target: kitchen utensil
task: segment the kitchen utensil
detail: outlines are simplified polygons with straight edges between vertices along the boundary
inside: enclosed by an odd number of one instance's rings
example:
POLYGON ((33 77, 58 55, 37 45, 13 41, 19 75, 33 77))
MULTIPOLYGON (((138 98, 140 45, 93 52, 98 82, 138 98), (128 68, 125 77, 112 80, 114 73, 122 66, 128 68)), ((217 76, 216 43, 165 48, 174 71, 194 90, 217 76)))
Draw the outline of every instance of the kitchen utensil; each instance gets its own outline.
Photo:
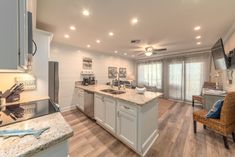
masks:
POLYGON ((14 136, 18 136, 22 137, 26 135, 32 135, 37 138, 40 138, 40 135, 44 132, 50 128, 51 127, 47 127, 42 129, 36 130, 32 129, 24 130, 6 130, 0 131, 0 136, 1 136, 5 138, 13 137, 14 136))

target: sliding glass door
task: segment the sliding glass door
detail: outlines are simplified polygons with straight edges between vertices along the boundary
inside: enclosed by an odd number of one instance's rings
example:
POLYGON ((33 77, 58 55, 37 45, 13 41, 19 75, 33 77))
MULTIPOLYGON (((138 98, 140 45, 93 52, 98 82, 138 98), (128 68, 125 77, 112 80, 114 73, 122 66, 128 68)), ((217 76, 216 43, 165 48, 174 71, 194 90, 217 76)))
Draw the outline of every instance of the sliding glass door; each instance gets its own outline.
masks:
POLYGON ((205 80, 208 80, 209 73, 208 64, 205 59, 204 57, 193 57, 195 58, 190 58, 186 59, 185 68, 185 100, 190 101, 192 100, 192 95, 200 95, 201 93, 202 87, 205 80))
POLYGON ((140 84, 162 90, 165 98, 169 98, 171 99, 191 101, 192 99, 192 95, 200 95, 202 87, 204 81, 209 80, 210 60, 210 54, 199 54, 201 55, 188 56, 173 58, 165 59, 160 62, 159 61, 143 63, 138 64, 138 84, 140 84))

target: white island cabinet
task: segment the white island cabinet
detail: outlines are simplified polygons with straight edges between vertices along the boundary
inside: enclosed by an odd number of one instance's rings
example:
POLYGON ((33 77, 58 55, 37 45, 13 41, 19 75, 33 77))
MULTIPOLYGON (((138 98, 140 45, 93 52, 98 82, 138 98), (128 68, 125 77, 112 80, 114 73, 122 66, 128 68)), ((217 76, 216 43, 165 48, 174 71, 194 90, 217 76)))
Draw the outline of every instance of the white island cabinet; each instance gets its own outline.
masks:
POLYGON ((134 103, 123 100, 118 99, 111 96, 103 95, 100 93, 95 94, 94 114, 97 123, 116 137, 131 148, 140 155, 144 157, 150 148, 155 141, 158 135, 157 122, 157 108, 158 104, 157 103, 157 99, 153 99, 153 100, 143 105, 139 105, 134 103))
POLYGON ((117 134, 120 139, 132 148, 137 149, 137 108, 134 106, 130 105, 130 104, 123 101, 118 101, 118 108, 117 125, 117 134))
POLYGON ((105 97, 101 95, 97 94, 95 94, 95 99, 94 114, 95 118, 99 124, 106 128, 110 133, 115 134, 116 132, 116 102, 112 99, 108 97, 105 97))
POLYGON ((156 140, 158 136, 158 104, 157 99, 162 96, 162 93, 156 92, 149 92, 147 91, 143 94, 138 94, 135 90, 131 89, 126 89, 121 91, 116 88, 112 88, 106 85, 95 85, 83 86, 79 84, 75 84, 75 87, 81 90, 88 91, 94 93, 94 117, 97 123, 114 136, 125 144, 132 149, 141 156, 145 156, 153 144, 156 140), (112 90, 120 92, 122 94, 112 94, 104 91, 108 91, 112 90))

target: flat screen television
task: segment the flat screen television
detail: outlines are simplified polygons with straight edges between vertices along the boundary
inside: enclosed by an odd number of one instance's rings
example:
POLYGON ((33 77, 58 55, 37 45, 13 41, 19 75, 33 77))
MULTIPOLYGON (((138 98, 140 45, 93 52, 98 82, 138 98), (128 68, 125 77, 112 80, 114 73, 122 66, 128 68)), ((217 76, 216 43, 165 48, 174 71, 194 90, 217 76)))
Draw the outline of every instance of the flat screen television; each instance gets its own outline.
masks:
POLYGON ((228 69, 228 62, 227 57, 225 53, 223 42, 221 38, 214 44, 214 45, 211 49, 212 54, 215 68, 217 70, 224 70, 228 69))

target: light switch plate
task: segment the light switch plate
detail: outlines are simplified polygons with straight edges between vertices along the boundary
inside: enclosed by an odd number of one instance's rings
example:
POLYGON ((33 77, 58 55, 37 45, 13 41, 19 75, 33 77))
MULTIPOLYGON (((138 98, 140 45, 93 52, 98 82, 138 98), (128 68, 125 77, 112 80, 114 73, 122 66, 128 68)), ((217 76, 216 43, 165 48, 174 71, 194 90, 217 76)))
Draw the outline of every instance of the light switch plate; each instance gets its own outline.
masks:
POLYGON ((35 77, 16 77, 15 79, 15 83, 18 84, 23 83, 24 87, 25 92, 26 91, 35 90, 37 89, 37 81, 35 77))

